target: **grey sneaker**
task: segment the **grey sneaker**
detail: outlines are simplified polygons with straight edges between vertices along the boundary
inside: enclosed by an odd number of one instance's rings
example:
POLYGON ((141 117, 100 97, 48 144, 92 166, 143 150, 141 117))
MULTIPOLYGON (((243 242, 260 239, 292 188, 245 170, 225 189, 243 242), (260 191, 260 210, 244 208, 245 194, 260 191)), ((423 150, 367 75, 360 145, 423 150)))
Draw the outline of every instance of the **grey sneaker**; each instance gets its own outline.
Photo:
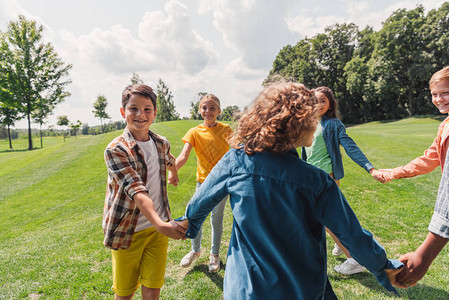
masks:
POLYGON ((362 272, 366 270, 366 268, 361 265, 356 261, 354 259, 350 259, 348 258, 343 264, 335 266, 334 269, 335 271, 344 275, 351 275, 356 274, 362 272))
POLYGON ((336 244, 335 244, 333 249, 332 251, 332 255, 337 256, 339 256, 343 254, 343 250, 336 244))
POLYGON ((199 257, 201 252, 195 252, 191 251, 183 257, 180 263, 180 266, 183 267, 187 267, 191 265, 193 261, 199 257))
POLYGON ((214 273, 218 271, 220 268, 220 260, 219 255, 212 255, 211 253, 210 257, 209 270, 210 273, 214 273))

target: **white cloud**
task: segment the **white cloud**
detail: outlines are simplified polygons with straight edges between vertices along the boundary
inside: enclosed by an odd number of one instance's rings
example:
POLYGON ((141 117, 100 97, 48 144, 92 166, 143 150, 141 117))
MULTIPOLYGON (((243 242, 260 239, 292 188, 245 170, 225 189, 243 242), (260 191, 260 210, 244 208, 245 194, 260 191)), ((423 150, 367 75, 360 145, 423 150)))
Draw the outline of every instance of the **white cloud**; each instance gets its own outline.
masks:
POLYGON ((254 80, 261 81, 259 80, 264 78, 268 75, 267 74, 265 70, 248 68, 242 58, 237 58, 229 63, 226 67, 225 69, 225 73, 226 73, 233 77, 241 79, 254 80))
POLYGON ((214 25, 221 33, 226 45, 238 53, 246 63, 249 68, 267 69, 271 64, 280 49, 288 43, 293 41, 294 37, 288 27, 284 19, 290 10, 296 6, 297 1, 248 0, 244 1, 217 0, 213 9, 214 25))
POLYGON ((287 17, 288 26, 292 31, 297 32, 305 36, 310 37, 323 32, 325 27, 338 23, 355 23, 361 29, 365 28, 367 25, 371 26, 376 30, 380 30, 384 21, 395 11, 399 9, 413 9, 419 4, 423 5, 427 11, 441 6, 444 1, 432 0, 423 1, 407 0, 395 2, 387 0, 372 1, 340 0, 337 2, 332 2, 332 5, 337 5, 334 9, 340 9, 342 13, 338 14, 327 6, 319 6, 311 8, 306 8, 301 10, 298 15, 287 17))
POLYGON ((312 37, 319 33, 323 33, 325 28, 334 24, 339 23, 343 23, 344 19, 340 17, 334 16, 328 16, 312 17, 310 13, 307 11, 302 10, 299 16, 293 17, 289 17, 286 19, 288 26, 290 30, 301 34, 302 36, 311 38, 312 37))
POLYGON ((159 59, 175 71, 180 71, 192 73, 196 73, 200 71, 208 65, 216 60, 216 54, 211 43, 202 38, 199 34, 192 29, 188 7, 177 1, 171 1, 165 5, 165 11, 147 12, 139 26, 139 38, 144 42, 147 49, 159 59))

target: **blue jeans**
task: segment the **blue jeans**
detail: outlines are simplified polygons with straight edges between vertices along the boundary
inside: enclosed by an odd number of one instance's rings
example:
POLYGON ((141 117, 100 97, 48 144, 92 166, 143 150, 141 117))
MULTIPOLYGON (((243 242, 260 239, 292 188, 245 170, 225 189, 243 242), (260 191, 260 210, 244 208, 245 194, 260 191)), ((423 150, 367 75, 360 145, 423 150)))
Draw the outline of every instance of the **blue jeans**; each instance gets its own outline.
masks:
MULTIPOLYGON (((218 255, 219 253, 220 245, 223 232, 223 221, 224 211, 227 195, 220 203, 215 206, 211 213, 210 219, 212 228, 212 242, 210 254, 214 255, 218 255)), ((192 249, 195 253, 200 252, 201 248, 202 226, 197 235, 194 239, 191 239, 192 249)), ((196 190, 200 187, 201 183, 197 181, 196 190)))

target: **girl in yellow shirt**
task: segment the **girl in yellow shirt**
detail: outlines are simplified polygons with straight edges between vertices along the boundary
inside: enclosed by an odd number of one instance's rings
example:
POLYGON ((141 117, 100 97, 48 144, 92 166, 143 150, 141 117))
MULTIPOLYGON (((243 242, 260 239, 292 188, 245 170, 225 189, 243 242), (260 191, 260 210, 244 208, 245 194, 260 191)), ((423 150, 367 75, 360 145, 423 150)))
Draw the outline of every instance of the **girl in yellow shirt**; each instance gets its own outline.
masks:
MULTIPOLYGON (((187 162, 190 153, 193 147, 197 156, 197 184, 196 188, 198 189, 212 169, 222 157, 229 149, 229 145, 227 141, 228 136, 234 132, 229 125, 223 123, 217 122, 217 118, 221 111, 219 98, 212 94, 207 94, 200 99, 199 107, 201 115, 204 119, 203 123, 189 130, 182 140, 185 144, 183 150, 176 160, 176 166, 178 170, 187 162)), ((209 272, 217 272, 220 267, 219 251, 221 239, 223 231, 223 215, 226 201, 226 197, 211 211, 212 241, 210 255, 209 272)), ((184 256, 180 263, 181 267, 188 267, 194 260, 200 256, 201 248, 201 236, 202 230, 200 230, 196 238, 191 240, 192 246, 192 250, 184 256)))

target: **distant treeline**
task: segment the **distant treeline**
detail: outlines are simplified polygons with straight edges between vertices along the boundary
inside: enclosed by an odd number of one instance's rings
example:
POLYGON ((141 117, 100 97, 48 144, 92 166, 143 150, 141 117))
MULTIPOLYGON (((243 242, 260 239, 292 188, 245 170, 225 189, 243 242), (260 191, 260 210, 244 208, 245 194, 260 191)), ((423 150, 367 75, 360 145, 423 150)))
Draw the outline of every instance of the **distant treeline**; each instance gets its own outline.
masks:
POLYGON ((326 28, 324 32, 311 38, 305 38, 293 46, 287 45, 278 53, 266 82, 273 80, 276 75, 292 78, 310 87, 327 86, 333 90, 339 104, 343 122, 355 124, 378 120, 393 120, 416 115, 439 114, 432 104, 428 85, 429 79, 434 72, 449 64, 449 2, 445 2, 439 9, 434 9, 425 14, 423 6, 419 5, 414 10, 398 9, 383 24, 383 28, 375 32, 371 26, 361 30, 354 24, 337 24, 326 28))
MULTIPOLYGON (((74 129, 52 129, 54 128, 46 129, 42 129, 42 136, 57 136, 68 135, 72 136, 79 135, 96 135, 102 133, 101 125, 90 126, 85 122, 80 129, 76 133, 74 129)), ((110 132, 123 129, 127 126, 125 121, 115 121, 103 125, 103 133, 110 132)), ((14 139, 27 135, 28 131, 27 129, 11 129, 11 138, 14 139)), ((7 128, 0 125, 0 139, 4 139, 8 138, 7 128)), ((40 132, 39 129, 32 129, 32 136, 40 136, 40 132)))

